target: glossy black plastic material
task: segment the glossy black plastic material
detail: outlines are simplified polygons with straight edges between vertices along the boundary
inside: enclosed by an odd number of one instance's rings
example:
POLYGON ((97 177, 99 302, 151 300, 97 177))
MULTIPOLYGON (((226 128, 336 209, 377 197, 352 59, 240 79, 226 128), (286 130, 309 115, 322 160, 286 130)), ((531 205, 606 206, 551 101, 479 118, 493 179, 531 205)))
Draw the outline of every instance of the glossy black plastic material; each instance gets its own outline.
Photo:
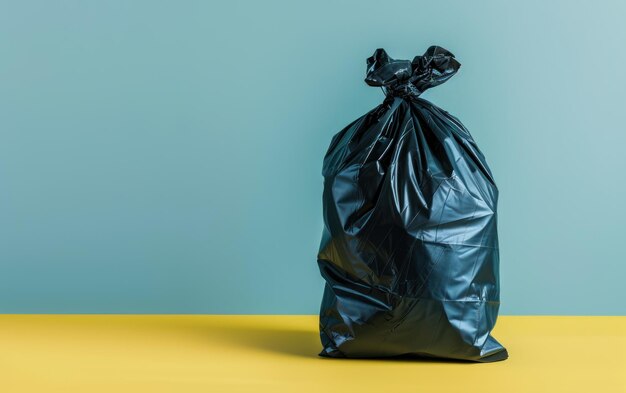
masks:
POLYGON ((391 59, 383 49, 378 49, 367 61, 367 85, 382 87, 387 96, 383 103, 347 126, 333 137, 323 162, 324 189, 323 198, 324 229, 317 259, 321 274, 326 282, 320 313, 321 357, 385 357, 405 355, 448 358, 483 362, 507 359, 507 350, 489 334, 495 325, 499 306, 499 260, 496 215, 498 191, 484 157, 467 129, 452 115, 418 96, 427 89, 445 82, 458 71, 460 65, 451 52, 433 45, 421 56, 414 57, 413 61, 391 59))

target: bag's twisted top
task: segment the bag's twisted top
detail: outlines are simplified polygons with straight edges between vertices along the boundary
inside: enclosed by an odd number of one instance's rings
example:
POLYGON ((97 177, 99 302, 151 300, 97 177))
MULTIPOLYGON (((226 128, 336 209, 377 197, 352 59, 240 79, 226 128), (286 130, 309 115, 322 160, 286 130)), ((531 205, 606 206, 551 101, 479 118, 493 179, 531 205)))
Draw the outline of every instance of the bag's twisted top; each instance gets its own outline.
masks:
POLYGON ((387 95, 402 97, 413 96, 418 96, 426 90, 443 83, 452 77, 458 70, 461 64, 457 61, 452 53, 439 46, 431 46, 423 55, 414 57, 413 61, 392 59, 383 48, 377 49, 372 56, 367 59, 367 75, 365 81, 370 86, 383 87, 387 95))

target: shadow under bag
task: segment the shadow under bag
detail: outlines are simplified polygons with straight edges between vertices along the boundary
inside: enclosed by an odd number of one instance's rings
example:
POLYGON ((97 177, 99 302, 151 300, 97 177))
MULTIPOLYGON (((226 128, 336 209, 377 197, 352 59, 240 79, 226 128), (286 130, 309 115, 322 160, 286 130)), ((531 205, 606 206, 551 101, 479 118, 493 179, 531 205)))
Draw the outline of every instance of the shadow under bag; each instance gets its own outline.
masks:
POLYGON ((382 48, 367 60, 367 85, 382 87, 387 97, 383 103, 347 126, 333 137, 323 162, 323 213, 325 225, 317 258, 320 271, 326 282, 320 313, 320 332, 323 349, 319 356, 334 357, 385 357, 407 355, 460 359, 483 362, 503 360, 508 357, 507 350, 490 335, 496 321, 499 307, 499 259, 496 216, 498 190, 484 157, 467 129, 452 115, 418 96, 427 89, 445 82, 458 71, 460 64, 449 51, 434 45, 411 61, 391 59, 382 48))

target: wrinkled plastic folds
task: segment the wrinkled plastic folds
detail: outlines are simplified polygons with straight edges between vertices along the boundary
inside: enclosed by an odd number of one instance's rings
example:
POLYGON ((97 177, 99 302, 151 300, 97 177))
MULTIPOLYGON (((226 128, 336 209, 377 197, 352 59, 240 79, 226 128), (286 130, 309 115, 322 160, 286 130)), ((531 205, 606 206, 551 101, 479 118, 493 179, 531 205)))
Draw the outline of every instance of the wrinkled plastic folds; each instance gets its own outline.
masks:
POLYGON ((419 96, 424 91, 445 82, 458 71, 460 64, 451 52, 433 45, 421 56, 414 57, 413 61, 391 59, 383 49, 378 49, 367 61, 366 84, 382 87, 386 95, 384 102, 347 126, 333 137, 324 158, 322 173, 324 177, 323 206, 324 228, 317 258, 320 271, 326 282, 320 313, 320 332, 323 349, 319 356, 334 357, 381 357, 404 356, 434 357, 485 362, 507 359, 507 350, 489 334, 496 322, 499 306, 499 258, 496 216, 498 192, 491 171, 471 135, 458 119, 419 96))

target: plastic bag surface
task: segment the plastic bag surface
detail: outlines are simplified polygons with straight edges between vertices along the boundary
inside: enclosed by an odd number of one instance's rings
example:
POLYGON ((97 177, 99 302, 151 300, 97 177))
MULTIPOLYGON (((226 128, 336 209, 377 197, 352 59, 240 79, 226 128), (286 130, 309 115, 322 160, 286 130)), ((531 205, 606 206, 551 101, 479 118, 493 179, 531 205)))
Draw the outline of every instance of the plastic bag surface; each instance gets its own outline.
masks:
POLYGON ((424 91, 445 82, 458 71, 460 64, 451 52, 433 45, 424 54, 411 60, 392 60, 383 49, 378 49, 367 61, 366 84, 383 88, 386 95, 384 102, 347 126, 333 137, 324 158, 322 172, 324 179, 323 204, 324 229, 317 258, 319 269, 326 282, 320 312, 320 333, 323 349, 319 356, 334 357, 356 357, 426 356, 485 362, 507 359, 507 350, 489 334, 495 325, 499 307, 499 259, 496 214, 498 193, 491 171, 471 135, 458 119, 418 95, 424 91))

